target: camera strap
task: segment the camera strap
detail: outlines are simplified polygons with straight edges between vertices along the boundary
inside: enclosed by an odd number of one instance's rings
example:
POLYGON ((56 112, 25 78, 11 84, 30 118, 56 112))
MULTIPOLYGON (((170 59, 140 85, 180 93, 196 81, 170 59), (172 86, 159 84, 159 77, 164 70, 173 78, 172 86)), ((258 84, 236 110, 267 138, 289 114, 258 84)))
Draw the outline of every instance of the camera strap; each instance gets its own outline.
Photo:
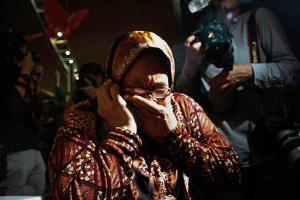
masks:
MULTIPOLYGON (((251 13, 248 20, 248 43, 249 51, 250 63, 261 63, 260 48, 259 31, 257 25, 255 15, 256 9, 254 9, 251 13)), ((260 108, 263 118, 267 118, 267 114, 266 105, 265 105, 263 96, 260 91, 260 108)))
POLYGON ((251 13, 248 20, 248 42, 249 50, 250 62, 253 63, 259 63, 261 62, 260 49, 260 43, 258 33, 258 29, 255 16, 256 9, 251 12, 251 13))

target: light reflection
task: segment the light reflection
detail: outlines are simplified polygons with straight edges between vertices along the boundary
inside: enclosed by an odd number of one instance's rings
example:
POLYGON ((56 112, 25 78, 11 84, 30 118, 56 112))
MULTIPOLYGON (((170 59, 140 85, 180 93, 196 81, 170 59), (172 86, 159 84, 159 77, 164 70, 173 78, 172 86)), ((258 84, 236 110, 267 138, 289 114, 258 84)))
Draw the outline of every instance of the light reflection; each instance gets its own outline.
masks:
POLYGON ((60 37, 62 37, 63 33, 61 32, 57 32, 57 36, 60 37))

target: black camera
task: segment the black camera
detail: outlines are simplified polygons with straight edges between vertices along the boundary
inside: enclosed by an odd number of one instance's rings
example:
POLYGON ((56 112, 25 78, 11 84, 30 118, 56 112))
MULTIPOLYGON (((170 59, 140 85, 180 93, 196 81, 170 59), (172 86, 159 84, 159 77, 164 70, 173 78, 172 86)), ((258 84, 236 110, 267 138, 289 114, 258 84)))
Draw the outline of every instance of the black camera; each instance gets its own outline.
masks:
POLYGON ((232 41, 232 35, 229 31, 227 27, 224 23, 217 22, 216 20, 210 20, 203 24, 198 30, 193 33, 196 37, 196 42, 201 41, 201 47, 204 51, 205 59, 219 68, 223 68, 227 70, 232 70, 233 65, 234 61, 232 41))
POLYGON ((207 61, 213 64, 219 68, 223 68, 227 70, 231 70, 233 66, 234 61, 232 41, 232 35, 229 30, 227 26, 223 23, 217 21, 213 15, 211 5, 211 0, 191 0, 188 4, 189 11, 196 17, 201 13, 203 15, 204 12, 208 17, 206 18, 206 22, 203 23, 198 30, 196 30, 193 34, 196 38, 193 43, 197 42, 201 42, 201 48, 204 52, 205 57, 207 61))
POLYGON ((299 172, 300 166, 300 136, 298 131, 296 127, 295 128, 283 129, 278 132, 275 136, 276 141, 280 149, 280 151, 283 155, 287 161, 291 170, 293 174, 300 178, 300 170, 299 172))
POLYGON ((298 123, 294 123, 294 120, 289 115, 283 114, 281 115, 271 115, 266 118, 262 118, 257 125, 251 136, 255 147, 266 152, 273 153, 277 151, 286 159, 292 173, 300 179, 300 137, 298 127, 298 123))

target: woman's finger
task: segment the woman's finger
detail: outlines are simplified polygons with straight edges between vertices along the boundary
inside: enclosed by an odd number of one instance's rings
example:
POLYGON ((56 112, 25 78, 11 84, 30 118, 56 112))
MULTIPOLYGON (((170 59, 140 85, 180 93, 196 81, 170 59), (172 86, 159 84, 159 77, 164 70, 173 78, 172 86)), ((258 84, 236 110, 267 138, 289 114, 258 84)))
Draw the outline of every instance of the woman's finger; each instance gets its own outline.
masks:
POLYGON ((112 81, 111 80, 107 80, 109 81, 104 82, 101 86, 97 88, 96 92, 98 101, 101 107, 101 104, 104 104, 105 105, 111 101, 112 101, 112 97, 110 91, 110 89, 112 85, 112 81))
POLYGON ((113 84, 110 89, 110 93, 111 93, 112 100, 120 102, 118 103, 125 106, 126 105, 126 101, 123 98, 120 93, 120 86, 117 84, 113 84))
POLYGON ((135 106, 145 110, 147 110, 152 113, 158 113, 162 112, 162 106, 153 101, 151 101, 147 99, 137 95, 132 95, 134 96, 131 96, 130 102, 135 106))

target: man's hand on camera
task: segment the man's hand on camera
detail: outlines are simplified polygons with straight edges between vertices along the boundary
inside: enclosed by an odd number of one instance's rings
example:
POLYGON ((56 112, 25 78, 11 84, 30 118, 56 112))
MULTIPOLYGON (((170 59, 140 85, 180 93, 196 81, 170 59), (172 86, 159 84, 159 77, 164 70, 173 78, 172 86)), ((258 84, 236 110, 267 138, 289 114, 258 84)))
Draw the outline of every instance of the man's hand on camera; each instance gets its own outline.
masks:
POLYGON ((201 42, 192 43, 196 39, 194 35, 190 35, 186 40, 184 44, 186 51, 185 63, 184 64, 183 73, 191 80, 193 80, 198 71, 197 69, 198 67, 201 63, 203 55, 203 53, 200 47, 201 47, 201 42))
POLYGON ((252 68, 250 64, 234 64, 232 70, 224 70, 219 74, 210 80, 209 84, 211 88, 211 90, 217 93, 222 94, 228 94, 232 92, 238 87, 244 84, 253 78, 253 72, 252 68))

